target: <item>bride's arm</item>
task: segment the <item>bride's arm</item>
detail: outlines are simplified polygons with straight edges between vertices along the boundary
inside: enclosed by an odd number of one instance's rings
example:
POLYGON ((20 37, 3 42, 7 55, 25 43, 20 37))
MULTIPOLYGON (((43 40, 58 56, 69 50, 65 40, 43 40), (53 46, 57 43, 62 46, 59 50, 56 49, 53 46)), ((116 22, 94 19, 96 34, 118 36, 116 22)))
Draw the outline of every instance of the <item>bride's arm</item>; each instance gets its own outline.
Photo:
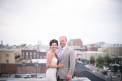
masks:
POLYGON ((54 56, 50 53, 47 53, 47 67, 50 68, 60 68, 64 66, 61 64, 52 64, 51 61, 53 57, 54 56))

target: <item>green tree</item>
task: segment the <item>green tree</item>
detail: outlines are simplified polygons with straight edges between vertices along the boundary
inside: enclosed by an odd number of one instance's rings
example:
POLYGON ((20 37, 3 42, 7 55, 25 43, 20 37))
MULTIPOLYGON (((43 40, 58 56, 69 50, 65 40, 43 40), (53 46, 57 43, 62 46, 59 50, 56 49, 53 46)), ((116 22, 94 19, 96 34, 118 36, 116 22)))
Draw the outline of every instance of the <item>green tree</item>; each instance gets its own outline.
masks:
POLYGON ((92 56, 90 58, 90 64, 95 64, 95 58, 96 57, 92 56))
POLYGON ((99 68, 103 68, 104 64, 104 56, 103 58, 100 54, 96 59, 96 66, 99 68))
POLYGON ((104 57, 104 65, 109 67, 109 63, 110 65, 112 61, 112 59, 107 53, 104 57))

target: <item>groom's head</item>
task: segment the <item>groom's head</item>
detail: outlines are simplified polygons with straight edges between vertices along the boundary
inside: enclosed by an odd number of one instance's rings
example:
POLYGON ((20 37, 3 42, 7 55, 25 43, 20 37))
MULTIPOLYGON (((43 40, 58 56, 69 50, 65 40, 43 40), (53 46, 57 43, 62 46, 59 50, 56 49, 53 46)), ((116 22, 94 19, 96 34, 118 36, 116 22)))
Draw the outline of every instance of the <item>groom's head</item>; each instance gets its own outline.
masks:
POLYGON ((60 45, 62 48, 66 46, 67 42, 67 37, 65 36, 61 36, 59 37, 60 45))

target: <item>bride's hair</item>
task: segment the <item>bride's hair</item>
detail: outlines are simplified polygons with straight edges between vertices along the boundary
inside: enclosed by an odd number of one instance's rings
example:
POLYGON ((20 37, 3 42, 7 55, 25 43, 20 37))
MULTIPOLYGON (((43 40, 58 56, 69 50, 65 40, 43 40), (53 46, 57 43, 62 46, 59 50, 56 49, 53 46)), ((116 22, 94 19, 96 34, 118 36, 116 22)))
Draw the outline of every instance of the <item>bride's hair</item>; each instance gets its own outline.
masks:
POLYGON ((54 39, 52 39, 49 44, 51 47, 52 43, 56 43, 58 47, 58 40, 54 39))

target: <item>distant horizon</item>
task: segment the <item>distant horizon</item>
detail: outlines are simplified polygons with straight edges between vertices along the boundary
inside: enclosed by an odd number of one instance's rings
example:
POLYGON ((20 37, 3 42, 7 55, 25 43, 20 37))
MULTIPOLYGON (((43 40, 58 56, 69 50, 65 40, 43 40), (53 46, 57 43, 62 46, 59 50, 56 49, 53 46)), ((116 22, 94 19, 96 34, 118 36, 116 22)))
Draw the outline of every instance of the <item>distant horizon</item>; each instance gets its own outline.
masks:
MULTIPOLYGON (((41 45, 48 46, 50 44, 48 43, 38 43, 38 41, 34 43, 18 43, 20 44, 12 43, 14 44, 10 43, 4 43, 4 41, 2 41, 3 43, 3 45, 10 45, 8 46, 18 45, 16 46, 25 44, 28 45, 36 45, 40 44, 41 45)), ((85 43, 82 44, 85 45, 94 44, 104 42, 102 43, 109 44, 122 44, 122 43, 113 43, 102 41, 99 41, 95 42, 83 44, 85 43)), ((70 40, 72 39, 68 40, 69 43, 70 40)), ((82 39, 81 41, 83 42, 82 39)), ((0 43, 1 45, 1 40, 0 43)), ((40 40, 40 42, 41 42, 41 41, 40 40)))

